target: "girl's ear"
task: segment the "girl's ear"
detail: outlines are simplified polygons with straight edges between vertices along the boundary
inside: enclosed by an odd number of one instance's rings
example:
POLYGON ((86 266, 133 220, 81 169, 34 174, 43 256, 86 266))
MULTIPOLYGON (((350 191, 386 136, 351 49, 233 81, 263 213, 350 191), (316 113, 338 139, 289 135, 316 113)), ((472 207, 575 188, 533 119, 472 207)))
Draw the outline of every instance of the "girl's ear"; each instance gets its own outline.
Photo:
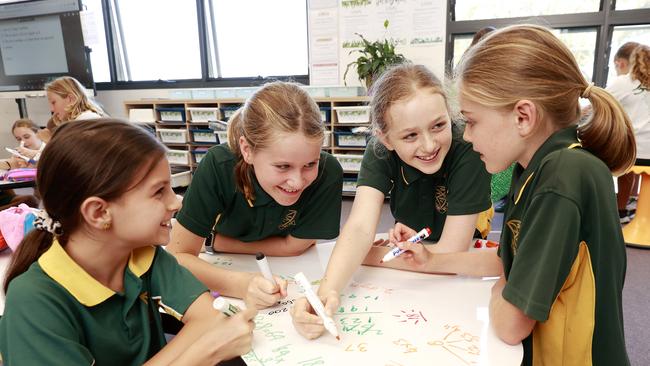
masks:
POLYGON ((76 97, 71 93, 67 95, 65 99, 68 105, 73 104, 75 101, 76 103, 76 97))
POLYGON ((539 120, 536 105, 532 101, 528 100, 520 100, 515 104, 513 112, 516 119, 516 124, 519 131, 519 135, 522 137, 526 137, 531 135, 536 129, 540 121, 539 120))
POLYGON ((394 147, 392 145, 389 141, 388 136, 386 133, 379 131, 375 133, 377 134, 376 135, 379 140, 388 150, 393 151, 394 151, 394 147))
POLYGON ((108 222, 109 225, 112 221, 112 217, 108 208, 108 202, 96 196, 91 196, 83 201, 80 208, 80 213, 86 223, 93 228, 100 230, 104 230, 108 222))
POLYGON ((239 141, 239 146, 241 154, 244 160, 247 164, 252 165, 253 155, 253 151, 252 147, 248 142, 244 136, 240 136, 239 141))

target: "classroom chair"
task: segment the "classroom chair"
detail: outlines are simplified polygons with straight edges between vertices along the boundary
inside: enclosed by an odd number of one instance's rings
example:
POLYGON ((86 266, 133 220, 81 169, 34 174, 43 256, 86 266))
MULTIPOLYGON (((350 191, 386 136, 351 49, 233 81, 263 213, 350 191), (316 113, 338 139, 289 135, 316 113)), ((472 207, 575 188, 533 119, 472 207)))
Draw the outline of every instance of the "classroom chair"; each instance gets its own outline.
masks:
POLYGON ((630 223, 623 227, 623 233, 625 242, 629 246, 644 248, 650 248, 650 165, 635 165, 630 171, 641 176, 641 185, 637 205, 636 214, 630 223))

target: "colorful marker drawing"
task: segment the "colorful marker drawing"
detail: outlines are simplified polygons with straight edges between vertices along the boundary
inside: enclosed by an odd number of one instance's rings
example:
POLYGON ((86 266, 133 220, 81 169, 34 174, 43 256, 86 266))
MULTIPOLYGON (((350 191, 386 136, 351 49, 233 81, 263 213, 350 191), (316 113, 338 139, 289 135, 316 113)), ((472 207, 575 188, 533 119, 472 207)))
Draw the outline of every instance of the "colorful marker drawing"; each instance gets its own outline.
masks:
POLYGON ((446 324, 443 328, 449 332, 440 340, 436 340, 427 342, 428 345, 441 347, 459 359, 467 365, 474 365, 478 363, 478 358, 480 355, 480 337, 471 334, 462 330, 459 326, 446 324))
POLYGON ((401 338, 392 342, 394 344, 401 348, 403 347, 404 348, 404 352, 402 353, 410 353, 417 352, 417 347, 416 347, 404 338, 401 338))
POLYGON ((401 314, 393 315, 393 317, 396 317, 403 320, 397 320, 400 322, 405 322, 414 321, 413 324, 418 324, 422 319, 424 323, 428 321, 424 316, 421 311, 416 312, 413 308, 409 311, 400 310, 401 314))

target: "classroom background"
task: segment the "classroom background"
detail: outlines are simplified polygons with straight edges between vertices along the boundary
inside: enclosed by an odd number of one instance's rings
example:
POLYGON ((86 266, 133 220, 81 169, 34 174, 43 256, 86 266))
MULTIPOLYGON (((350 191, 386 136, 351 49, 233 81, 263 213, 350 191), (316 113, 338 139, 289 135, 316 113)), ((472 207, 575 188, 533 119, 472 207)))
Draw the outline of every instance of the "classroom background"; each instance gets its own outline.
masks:
MULTIPOLYGON (((345 120, 346 108, 363 106, 366 101, 364 82, 359 80, 355 67, 346 68, 359 57, 360 35, 371 41, 390 41, 409 61, 424 64, 439 76, 451 72, 477 31, 487 26, 501 27, 509 24, 534 23, 551 27, 573 52, 585 76, 603 88, 616 75, 612 59, 618 47, 629 40, 650 45, 650 0, 585 0, 581 2, 512 0, 289 0, 275 1, 253 0, 71 0, 77 6, 94 87, 94 98, 109 115, 147 124, 154 130, 186 131, 180 143, 169 142, 170 149, 186 152, 187 163, 181 162, 176 168, 191 173, 197 164, 194 152, 210 145, 197 140, 192 130, 206 130, 209 123, 192 124, 191 108, 213 109, 221 120, 258 86, 273 80, 293 80, 306 85, 319 104, 331 135, 326 149, 334 154, 355 156, 363 153, 365 138, 355 138, 354 128, 368 125, 365 120, 345 120), (162 121, 165 108, 183 110, 183 119, 162 121), (135 108, 149 112, 130 113, 135 108)), ((650 296, 647 291, 647 281, 650 276, 650 250, 628 247, 628 264, 624 296, 625 331, 629 355, 633 365, 650 365, 650 316, 647 311, 650 296)), ((28 117, 43 127, 51 116, 45 95, 34 90, 8 91, 0 84, 0 146, 16 146, 9 126, 20 117, 28 117)), ((27 3, 38 8, 68 6, 69 0, 41 0, 25 2, 0 1, 0 44, 7 30, 11 7, 27 3)), ((393 223, 386 203, 378 230, 387 230, 393 223)), ((502 215, 496 214, 489 239, 498 240, 502 215)), ((352 201, 348 196, 344 201, 341 222, 345 223, 352 201)), ((346 169, 346 182, 354 182, 354 167, 346 169)), ((0 158, 8 158, 8 153, 1 151, 0 158)), ((219 142, 208 137, 210 144, 219 142)), ((353 196, 351 187, 346 193, 353 196)))

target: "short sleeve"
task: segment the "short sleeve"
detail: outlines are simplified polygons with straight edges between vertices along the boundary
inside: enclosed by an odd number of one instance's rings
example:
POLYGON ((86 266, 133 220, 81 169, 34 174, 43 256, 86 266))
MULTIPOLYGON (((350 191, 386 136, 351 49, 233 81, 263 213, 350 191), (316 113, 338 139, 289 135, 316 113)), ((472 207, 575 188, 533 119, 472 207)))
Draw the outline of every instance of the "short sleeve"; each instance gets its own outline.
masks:
POLYGON ((295 237, 305 239, 332 239, 338 236, 340 227, 340 221, 342 201, 342 191, 343 171, 338 161, 328 154, 325 160, 325 170, 322 177, 323 181, 305 204, 303 211, 298 219, 296 227, 292 230, 290 234, 295 237))
MULTIPOLYGON (((215 148, 209 150, 205 157, 202 160, 194 174, 190 185, 183 198, 183 205, 176 218, 181 225, 196 235, 203 237, 207 237, 211 231, 218 214, 224 211, 223 185, 222 180, 227 177, 219 176, 220 163, 216 157, 215 148)), ((228 177, 232 176, 233 172, 229 172, 228 177)))
POLYGON ((391 169, 391 161, 390 156, 391 152, 387 150, 377 139, 372 139, 365 150, 357 180, 357 186, 368 186, 377 189, 385 195, 389 194, 393 186, 394 169, 391 169))
POLYGON ((486 171, 484 163, 480 159, 478 153, 474 152, 470 144, 461 142, 454 153, 457 154, 452 161, 449 169, 447 186, 448 190, 447 196, 448 204, 448 215, 465 215, 478 213, 489 209, 491 205, 490 190, 490 174, 486 171))
POLYGON ((10 285, 4 314, 0 321, 0 351, 5 366, 18 365, 93 365, 94 357, 87 348, 83 345, 79 335, 82 331, 81 327, 76 321, 69 304, 65 304, 52 293, 58 290, 51 287, 44 288, 26 283, 27 278, 16 277, 10 285))
POLYGON ((551 192, 546 192, 538 195, 532 199, 531 204, 521 222, 526 224, 522 225, 517 242, 517 250, 503 293, 503 297, 522 311, 529 317, 538 321, 547 321, 552 306, 570 271, 578 252, 579 230, 581 222, 579 208, 572 200, 551 192))
POLYGON ((152 265, 151 282, 151 292, 152 296, 159 296, 161 305, 164 311, 180 320, 185 312, 189 307, 200 295, 209 289, 205 286, 184 267, 179 264, 174 257, 158 246, 156 249, 156 256, 152 265))

